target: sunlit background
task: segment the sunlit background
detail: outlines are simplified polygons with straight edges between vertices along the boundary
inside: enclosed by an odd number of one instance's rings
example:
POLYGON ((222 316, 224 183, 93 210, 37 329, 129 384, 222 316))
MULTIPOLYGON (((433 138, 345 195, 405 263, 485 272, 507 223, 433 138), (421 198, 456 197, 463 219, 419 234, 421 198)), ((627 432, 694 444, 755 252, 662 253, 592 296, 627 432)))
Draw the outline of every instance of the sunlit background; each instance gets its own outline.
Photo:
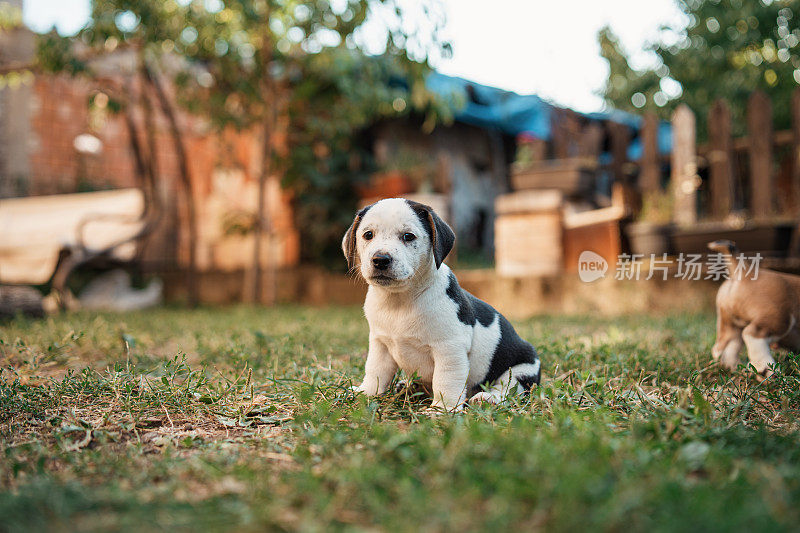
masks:
MULTIPOLYGON (((610 26, 630 55, 632 67, 652 67, 657 59, 647 50, 648 44, 665 37, 662 26, 681 28, 687 22, 672 0, 580 0, 569 2, 556 2, 545 0, 494 0, 491 5, 479 0, 445 0, 444 4, 447 22, 443 36, 453 43, 453 57, 432 62, 439 72, 524 94, 533 93, 563 106, 582 111, 597 111, 603 107, 603 100, 599 93, 608 74, 608 64, 601 58, 596 36, 601 27, 610 26)), ((88 21, 90 0, 25 0, 24 19, 28 26, 38 32, 49 31, 54 25, 61 34, 74 34, 88 21)), ((367 43, 381 29, 378 24, 372 24, 360 35, 367 43)))
MULTIPOLYGON (((455 230, 457 245, 449 261, 456 267, 480 270, 488 284, 506 276, 574 275, 582 252, 588 248, 612 265, 619 254, 705 252, 707 241, 723 236, 738 241, 741 250, 783 260, 799 255, 800 231, 793 230, 800 200, 800 88, 800 0, 581 0, 577 1, 353 0, 0 0, 0 214, 0 280, 39 286, 41 292, 75 293, 84 307, 91 300, 83 287, 100 259, 122 260, 140 285, 153 279, 152 293, 170 300, 198 302, 330 300, 341 297, 337 284, 345 270, 340 243, 357 210, 383 198, 403 196, 433 206, 455 230), (313 288, 299 265, 322 269, 335 280, 313 288), (522 232, 513 222, 521 212, 525 218, 522 232), (62 259, 70 253, 80 270, 62 259), (519 232, 532 239, 519 245, 519 232)), ((124 276, 105 280, 126 286, 124 276)))

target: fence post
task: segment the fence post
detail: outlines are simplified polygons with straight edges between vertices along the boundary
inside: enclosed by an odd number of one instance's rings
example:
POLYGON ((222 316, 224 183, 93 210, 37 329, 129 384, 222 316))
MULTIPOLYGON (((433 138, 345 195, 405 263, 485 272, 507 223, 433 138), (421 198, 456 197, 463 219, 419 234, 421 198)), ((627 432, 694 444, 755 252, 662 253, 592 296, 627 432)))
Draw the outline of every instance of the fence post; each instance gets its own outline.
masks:
POLYGON ((566 119, 566 114, 565 110, 559 109, 554 109, 551 114, 551 133, 552 151, 554 159, 565 159, 568 155, 568 143, 566 127, 564 123, 566 119))
POLYGON ((790 198, 791 210, 791 215, 797 215, 800 210, 800 88, 796 88, 792 94, 791 107, 791 117, 792 139, 791 151, 792 161, 792 170, 790 180, 791 200, 790 198))
POLYGON ((765 217, 772 214, 775 196, 774 191, 775 181, 772 166, 773 147, 772 110, 771 103, 767 95, 762 91, 755 91, 749 98, 747 108, 747 117, 749 144, 750 178, 750 191, 752 200, 751 213, 752 217, 765 217))
POLYGON ((626 125, 615 122, 609 122, 609 131, 610 135, 612 160, 611 167, 614 178, 616 182, 627 184, 629 180, 625 170, 626 164, 628 160, 627 156, 630 139, 630 130, 626 125))
POLYGON ((733 204, 732 200, 734 177, 734 167, 733 148, 731 134, 731 115, 730 110, 726 102, 722 99, 715 101, 708 114, 709 142, 710 150, 708 156, 710 167, 710 181, 711 213, 714 218, 721 219, 727 216, 730 212, 733 204))
POLYGON ((654 113, 650 112, 644 116, 641 133, 641 137, 643 149, 639 182, 639 187, 642 192, 646 192, 655 191, 660 189, 660 162, 658 142, 658 137, 659 121, 657 117, 654 113))
POLYGON ((674 207, 673 218, 675 222, 681 225, 691 225, 697 222, 696 193, 698 179, 697 172, 695 115, 687 105, 681 104, 674 112, 672 118, 673 144, 671 163, 671 186, 674 196, 674 207))
POLYGON ((595 122, 592 122, 586 126, 581 134, 579 154, 581 157, 594 159, 595 160, 599 157, 602 151, 603 133, 602 126, 595 122))

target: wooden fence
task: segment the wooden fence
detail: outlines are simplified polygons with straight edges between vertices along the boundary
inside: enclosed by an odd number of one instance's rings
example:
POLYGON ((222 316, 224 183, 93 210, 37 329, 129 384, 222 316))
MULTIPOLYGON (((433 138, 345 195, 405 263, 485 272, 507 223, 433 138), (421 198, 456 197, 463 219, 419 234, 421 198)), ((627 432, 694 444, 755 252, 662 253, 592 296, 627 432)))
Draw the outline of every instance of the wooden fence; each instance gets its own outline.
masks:
POLYGON ((626 126, 612 121, 596 122, 586 120, 576 113, 566 109, 557 109, 552 116, 552 138, 549 148, 543 141, 536 158, 562 160, 576 157, 598 161, 600 154, 606 151, 611 157, 605 165, 596 165, 636 195, 643 195, 663 189, 668 181, 673 196, 673 219, 677 224, 690 225, 700 220, 724 221, 735 213, 738 219, 761 220, 794 217, 800 214, 800 87, 791 100, 791 126, 790 130, 774 131, 772 103, 764 92, 758 91, 750 94, 746 114, 746 135, 735 138, 730 108, 724 100, 716 101, 707 115, 708 139, 702 144, 698 144, 695 114, 685 105, 678 106, 672 117, 673 150, 669 155, 660 154, 658 147, 659 119, 653 114, 645 114, 639 133, 643 156, 637 161, 628 160, 628 148, 632 140, 632 131, 626 126), (670 168, 668 180, 665 171, 670 168))
MULTIPOLYGON (((773 131, 773 109, 768 96, 761 90, 750 94, 746 111, 746 136, 734 138, 730 108, 724 100, 717 100, 708 112, 708 142, 701 145, 697 143, 695 114, 685 105, 678 106, 672 117, 673 148, 671 155, 671 186, 674 193, 674 222, 688 226, 703 218, 714 220, 724 220, 735 212, 748 219, 763 220, 797 216, 800 205, 800 88, 791 99, 791 130, 773 131)), ((639 186, 644 193, 660 185, 657 179, 659 168, 656 147, 645 141, 640 173, 639 186)), ((642 131, 642 137, 649 140, 658 124, 649 116, 645 121, 642 131)))

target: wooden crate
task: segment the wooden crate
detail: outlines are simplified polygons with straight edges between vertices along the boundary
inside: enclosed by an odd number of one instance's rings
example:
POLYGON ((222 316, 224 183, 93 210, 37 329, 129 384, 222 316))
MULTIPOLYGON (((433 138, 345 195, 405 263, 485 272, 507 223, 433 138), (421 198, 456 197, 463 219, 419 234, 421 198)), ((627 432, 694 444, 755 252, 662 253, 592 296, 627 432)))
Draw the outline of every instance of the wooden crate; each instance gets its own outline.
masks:
POLYGON ((605 208, 572 214, 565 217, 563 241, 564 251, 564 265, 566 272, 573 273, 578 272, 578 263, 581 252, 588 250, 596 253, 606 260, 611 270, 606 276, 614 275, 613 269, 621 252, 621 242, 620 221, 624 218, 625 212, 622 208, 616 207, 605 208))
POLYGON ((563 263, 561 206, 563 202, 563 196, 560 191, 523 191, 500 196, 496 199, 495 246, 495 256, 496 268, 499 275, 513 277, 554 275, 561 272, 563 263))
POLYGON ((595 180, 595 171, 592 162, 584 158, 570 158, 570 159, 542 161, 525 166, 513 166, 511 174, 511 185, 514 190, 557 190, 568 196, 574 196, 592 193, 595 180))

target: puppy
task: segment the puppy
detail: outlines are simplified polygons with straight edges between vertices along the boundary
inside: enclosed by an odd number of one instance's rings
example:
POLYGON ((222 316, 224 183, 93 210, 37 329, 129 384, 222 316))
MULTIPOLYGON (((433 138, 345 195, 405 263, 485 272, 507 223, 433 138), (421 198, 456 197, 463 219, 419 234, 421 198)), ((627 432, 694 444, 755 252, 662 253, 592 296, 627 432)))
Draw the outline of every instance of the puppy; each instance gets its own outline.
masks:
POLYGON ((772 374, 770 367, 774 362, 770 349, 771 344, 777 342, 780 346, 793 351, 800 351, 800 330, 798 322, 800 318, 800 277, 759 268, 756 276, 754 272, 735 271, 733 256, 737 253, 735 243, 727 240, 719 240, 708 244, 711 250, 721 253, 728 263, 728 278, 721 286, 716 297, 717 323, 717 338, 712 350, 712 356, 728 369, 734 370, 739 362, 739 354, 743 341, 746 346, 749 360, 758 372, 766 377, 772 374))
POLYGON ((409 375, 416 374, 433 393, 432 407, 444 410, 460 409, 465 400, 499 403, 512 390, 528 390, 540 381, 540 362, 533 347, 519 337, 509 322, 492 307, 460 288, 455 276, 443 261, 453 247, 455 237, 453 231, 429 206, 399 198, 380 201, 361 210, 344 236, 342 247, 350 269, 359 273, 370 284, 363 309, 370 328, 369 345, 364 378, 357 390, 371 396, 385 392, 399 368, 409 375))

